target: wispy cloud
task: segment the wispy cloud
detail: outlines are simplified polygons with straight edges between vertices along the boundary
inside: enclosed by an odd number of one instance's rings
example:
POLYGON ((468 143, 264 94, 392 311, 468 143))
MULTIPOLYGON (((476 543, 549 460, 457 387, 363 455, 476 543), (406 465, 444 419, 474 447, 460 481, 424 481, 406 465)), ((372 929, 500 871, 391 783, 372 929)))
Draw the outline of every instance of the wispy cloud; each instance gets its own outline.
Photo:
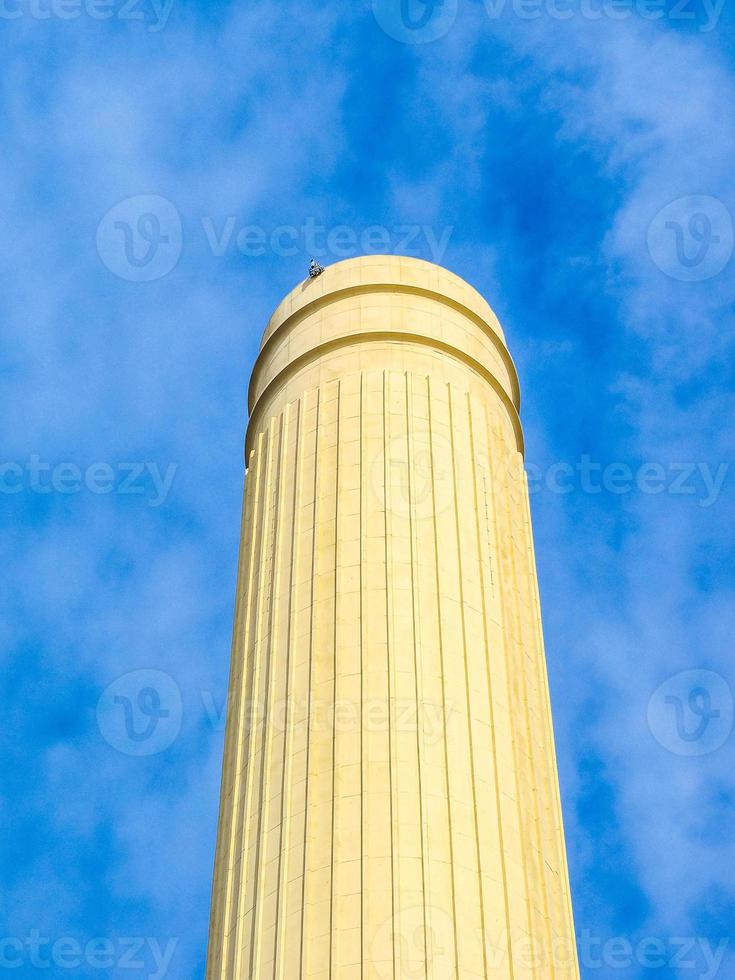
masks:
MULTIPOLYGON (((301 234, 295 254, 214 251, 206 229, 285 226, 420 227, 450 232, 443 261, 483 290, 501 317, 523 377, 529 461, 544 467, 590 454, 603 463, 728 463, 732 454, 732 261, 700 281, 689 281, 676 249, 677 224, 689 260, 705 241, 712 262, 727 240, 706 197, 735 217, 732 159, 735 141, 733 64, 720 23, 711 32, 670 21, 521 18, 510 9, 492 18, 481 3, 460 3, 449 27, 431 44, 401 43, 369 10, 261 2, 242 7, 175 3, 159 31, 152 6, 142 21, 21 17, 3 24, 3 154, 0 160, 0 249, 10 282, 0 297, 4 339, 2 461, 25 465, 33 453, 51 466, 137 463, 176 468, 163 505, 152 508, 147 494, 24 491, 0 498, 5 569, 13 569, 2 630, 4 700, 10 708, 4 864, 10 875, 8 934, 24 938, 35 928, 52 937, 176 940, 170 975, 202 976, 222 732, 210 706, 224 704, 240 502, 246 381, 264 323, 276 302, 304 273, 309 256, 301 234), (182 692, 181 731, 166 751, 139 759, 106 742, 96 721, 97 700, 108 685, 138 669, 164 672, 182 692), (181 244, 170 271, 148 283, 127 278, 99 253, 98 226, 118 202, 153 194, 168 201, 181 222, 181 244), (694 200, 659 218, 667 204, 694 200)), ((719 829, 735 795, 730 741, 703 756, 683 755, 650 729, 650 700, 669 677, 690 670, 713 672, 732 688, 732 478, 728 476, 710 508, 687 495, 540 490, 533 503, 578 926, 600 937, 726 937, 734 841, 719 829)), ((659 976, 707 976, 706 952, 697 948, 698 968, 679 968, 670 942, 659 976)), ((129 976, 117 945, 108 976, 129 976)), ((155 955, 148 946, 138 976, 155 975, 155 955)), ((588 976, 619 976, 613 967, 588 967, 588 976)), ((423 234, 415 246, 430 259, 431 238, 423 234)), ((75 975, 98 976, 87 957, 75 975)), ((639 961, 624 975, 649 976, 639 961)), ((717 976, 733 965, 729 949, 717 976)))

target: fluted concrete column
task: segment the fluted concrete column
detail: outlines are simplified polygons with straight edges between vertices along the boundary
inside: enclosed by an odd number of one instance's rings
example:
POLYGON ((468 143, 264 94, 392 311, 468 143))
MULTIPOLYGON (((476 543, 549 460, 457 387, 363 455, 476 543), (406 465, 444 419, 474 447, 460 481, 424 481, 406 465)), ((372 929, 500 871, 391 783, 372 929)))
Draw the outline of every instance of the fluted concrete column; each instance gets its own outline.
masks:
POLYGON ((339 263, 293 290, 279 305, 267 327, 251 382, 244 507, 207 979, 414 978, 569 978, 578 977, 525 475, 517 377, 497 319, 479 294, 449 271, 416 259, 372 255, 339 263))

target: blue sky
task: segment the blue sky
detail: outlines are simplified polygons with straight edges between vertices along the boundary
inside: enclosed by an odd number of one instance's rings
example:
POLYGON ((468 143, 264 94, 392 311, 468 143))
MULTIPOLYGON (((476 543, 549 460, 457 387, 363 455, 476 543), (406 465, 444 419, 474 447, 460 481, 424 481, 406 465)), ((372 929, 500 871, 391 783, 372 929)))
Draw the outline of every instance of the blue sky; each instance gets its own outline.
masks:
POLYGON ((203 978, 242 484, 247 381, 263 326, 279 298, 302 278, 313 250, 325 264, 362 251, 401 251, 440 261, 478 287, 498 313, 520 371, 538 561, 576 921, 586 978, 729 978, 735 966, 733 659, 733 219, 735 215, 735 17, 732 4, 585 0, 447 0, 440 6, 384 0, 321 4, 258 0, 242 4, 109 0, 1 0, 0 5, 0 252, 6 276, 0 298, 2 633, 2 967, 21 977, 203 978))

